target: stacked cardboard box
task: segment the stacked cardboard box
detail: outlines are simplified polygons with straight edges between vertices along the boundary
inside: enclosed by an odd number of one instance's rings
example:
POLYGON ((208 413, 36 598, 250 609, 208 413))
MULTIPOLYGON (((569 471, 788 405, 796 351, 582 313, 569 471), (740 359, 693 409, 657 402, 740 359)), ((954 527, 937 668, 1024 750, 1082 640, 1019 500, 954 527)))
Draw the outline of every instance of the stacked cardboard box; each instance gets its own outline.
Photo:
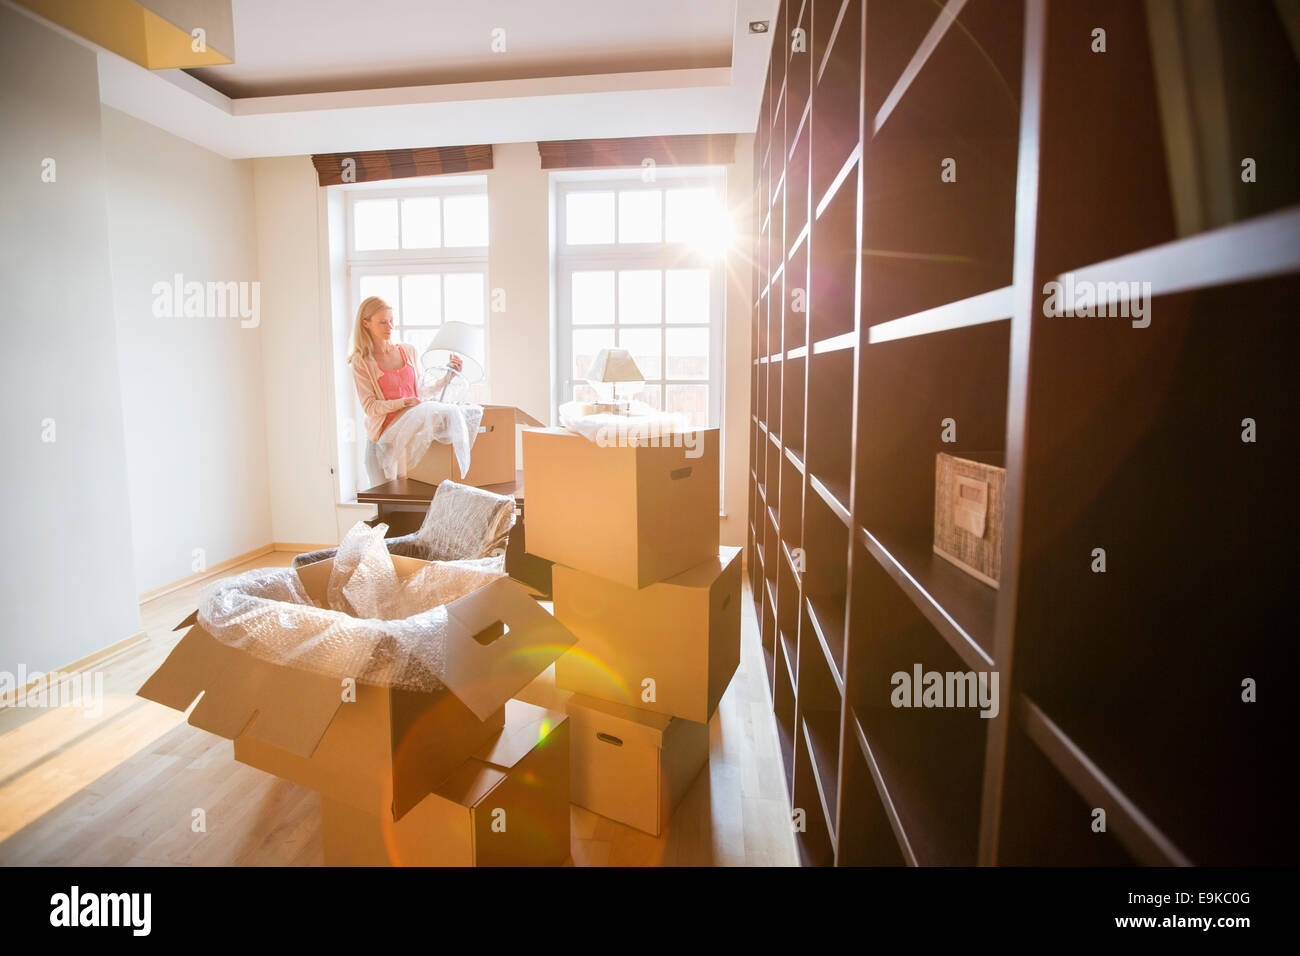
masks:
MULTIPOLYGON (((326 864, 519 865, 564 863, 569 854, 569 730, 566 715, 510 699, 576 641, 574 637, 509 578, 499 578, 447 605, 446 667, 441 688, 426 693, 345 681, 270 662, 218 641, 192 616, 180 625, 190 629, 138 694, 182 711, 194 706, 189 723, 234 741, 234 757, 243 762, 320 792, 326 864)), ((297 569, 311 600, 323 606, 333 560, 297 569)), ((427 563, 409 558, 392 558, 400 581, 421 570, 427 563)))
POLYGON ((486 486, 516 482, 516 426, 521 424, 538 426, 540 422, 515 406, 485 404, 481 421, 471 451, 468 474, 461 475, 451 444, 436 442, 431 444, 423 456, 415 462, 407 462, 402 472, 406 477, 436 486, 445 479, 476 486, 486 486))
POLYGON ((708 724, 739 662, 740 606, 740 549, 719 547, 718 430, 706 428, 647 445, 602 444, 563 429, 536 429, 523 432, 523 460, 529 515, 528 551, 555 563, 552 582, 555 617, 578 638, 578 644, 556 662, 555 684, 573 695, 566 700, 572 735, 571 786, 573 803, 658 836, 688 786, 708 760, 708 724))

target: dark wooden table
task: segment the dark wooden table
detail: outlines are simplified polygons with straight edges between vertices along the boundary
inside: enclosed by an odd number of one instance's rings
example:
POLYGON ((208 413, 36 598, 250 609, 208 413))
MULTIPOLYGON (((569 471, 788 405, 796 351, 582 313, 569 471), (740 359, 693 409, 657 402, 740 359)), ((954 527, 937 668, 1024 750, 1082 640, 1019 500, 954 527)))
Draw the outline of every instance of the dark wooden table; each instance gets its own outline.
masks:
MULTIPOLYGON (((377 521, 389 524, 388 537, 394 537, 418 531, 438 486, 404 477, 400 477, 357 493, 358 502, 376 504, 378 509, 377 521)), ((519 471, 514 482, 483 486, 485 490, 502 495, 514 496, 516 504, 516 523, 509 536, 506 555, 506 568, 508 574, 547 597, 551 595, 551 562, 527 553, 525 549, 525 510, 523 472, 519 471)))

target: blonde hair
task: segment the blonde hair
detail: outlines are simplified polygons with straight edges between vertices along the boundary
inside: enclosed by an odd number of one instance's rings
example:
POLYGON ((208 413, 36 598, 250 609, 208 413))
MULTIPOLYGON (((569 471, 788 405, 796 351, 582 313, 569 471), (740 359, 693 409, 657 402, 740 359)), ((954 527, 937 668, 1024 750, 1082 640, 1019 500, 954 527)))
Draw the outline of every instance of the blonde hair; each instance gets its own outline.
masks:
POLYGON ((373 350, 373 340, 362 322, 381 310, 392 308, 381 297, 373 296, 367 298, 360 304, 350 338, 347 361, 351 363, 358 354, 365 358, 369 358, 373 350))

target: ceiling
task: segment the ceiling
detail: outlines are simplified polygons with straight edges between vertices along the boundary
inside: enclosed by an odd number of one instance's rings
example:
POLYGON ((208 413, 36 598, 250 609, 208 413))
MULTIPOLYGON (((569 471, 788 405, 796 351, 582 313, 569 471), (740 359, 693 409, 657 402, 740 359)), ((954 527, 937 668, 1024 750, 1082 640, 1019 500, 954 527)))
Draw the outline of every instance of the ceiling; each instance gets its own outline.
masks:
POLYGON ((234 63, 226 66, 150 71, 71 33, 72 38, 97 50, 101 102, 225 156, 233 158, 562 139, 753 132, 756 125, 773 34, 750 34, 749 21, 774 20, 779 0, 473 0, 233 0, 234 63), (503 29, 505 52, 493 51, 494 32, 503 29))
POLYGON ((232 98, 548 77, 731 66, 735 3, 730 0, 657 0, 653 3, 620 0, 498 0, 476 3, 418 0, 232 0, 237 54, 234 64, 188 71, 207 85, 232 98))

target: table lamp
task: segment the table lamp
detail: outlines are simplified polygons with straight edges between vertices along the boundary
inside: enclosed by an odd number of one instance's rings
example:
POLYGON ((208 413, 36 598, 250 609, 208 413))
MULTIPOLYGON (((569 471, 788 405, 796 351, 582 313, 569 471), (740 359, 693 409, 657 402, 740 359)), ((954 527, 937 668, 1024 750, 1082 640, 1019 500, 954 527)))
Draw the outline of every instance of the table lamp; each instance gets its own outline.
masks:
POLYGON ((458 321, 447 321, 440 326, 424 355, 428 356, 432 353, 444 351, 462 358, 462 370, 458 371, 451 366, 449 361, 433 363, 426 367, 426 374, 435 369, 444 369, 448 374, 437 399, 442 401, 453 374, 458 375, 468 383, 478 382, 483 378, 482 328, 458 321))
POLYGON ((644 382, 644 377, 627 350, 619 348, 606 348, 599 351, 588 370, 586 376, 587 381, 598 389, 597 383, 611 383, 612 393, 610 402, 597 401, 594 409, 598 413, 628 414, 629 403, 625 400, 619 401, 617 397, 617 384, 621 382, 644 382))

